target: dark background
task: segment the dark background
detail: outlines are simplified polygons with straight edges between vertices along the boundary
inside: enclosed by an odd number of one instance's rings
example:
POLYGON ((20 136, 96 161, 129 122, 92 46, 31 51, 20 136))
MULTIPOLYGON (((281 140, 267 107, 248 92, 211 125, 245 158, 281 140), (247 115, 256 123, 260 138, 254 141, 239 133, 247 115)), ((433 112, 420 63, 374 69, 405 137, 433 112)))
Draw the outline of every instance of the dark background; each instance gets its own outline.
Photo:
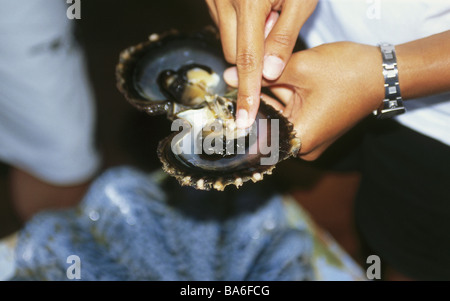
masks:
MULTIPOLYGON (((145 170, 152 170, 161 166, 156 154, 157 142, 170 133, 170 123, 163 117, 151 117, 138 111, 126 102, 115 86, 115 68, 121 50, 145 40, 152 33, 159 33, 173 28, 184 31, 196 31, 212 23, 204 0, 168 0, 162 1, 146 0, 109 1, 103 0, 81 0, 81 20, 74 20, 77 35, 85 51, 87 57, 91 81, 95 92, 97 104, 97 145, 103 157, 103 169, 124 164, 133 165, 145 170)), ((330 171, 328 163, 338 150, 333 148, 317 163, 304 162, 298 159, 291 159, 278 165, 270 179, 281 188, 290 192, 312 215, 318 223, 332 234, 351 255, 357 257, 357 242, 353 226, 352 213, 352 201, 360 178, 356 172, 346 172, 330 171)), ((15 217, 8 199, 7 190, 7 167, 0 168, 0 238, 19 229, 20 225, 15 217)))
POLYGON ((76 21, 78 35, 87 55, 91 75, 98 102, 98 144, 104 155, 105 167, 122 163, 135 164, 144 169, 152 169, 160 166, 155 152, 158 142, 170 132, 169 122, 163 117, 150 117, 145 114, 137 111, 129 105, 115 87, 115 76, 114 72, 120 52, 126 48, 146 40, 151 33, 159 33, 172 29, 187 31, 195 31, 212 24, 207 8, 203 0, 184 1, 180 0, 158 1, 102 1, 95 1, 82 1, 82 20, 76 21))

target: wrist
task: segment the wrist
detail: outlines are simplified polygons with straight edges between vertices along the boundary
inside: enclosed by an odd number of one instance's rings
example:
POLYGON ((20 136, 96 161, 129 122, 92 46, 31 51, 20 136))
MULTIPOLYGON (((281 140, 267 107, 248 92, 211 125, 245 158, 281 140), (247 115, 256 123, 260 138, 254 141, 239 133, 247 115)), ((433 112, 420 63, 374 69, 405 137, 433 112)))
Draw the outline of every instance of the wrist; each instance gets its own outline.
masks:
POLYGON ((396 51, 394 45, 387 43, 380 43, 379 48, 382 59, 382 72, 384 80, 384 96, 383 101, 380 107, 373 111, 373 114, 379 118, 390 118, 406 112, 405 108, 403 104, 402 94, 400 89, 396 51))
POLYGON ((403 98, 408 99, 413 98, 421 93, 418 91, 414 91, 414 70, 413 66, 419 67, 423 65, 422 58, 421 56, 413 55, 411 51, 406 44, 401 44, 396 46, 397 59, 397 63, 399 72, 399 83, 402 88, 403 98))
POLYGON ((448 54, 450 51, 450 30, 442 33, 434 35, 421 39, 402 44, 396 46, 400 85, 402 89, 402 95, 404 100, 426 96, 443 92, 450 90, 450 57, 448 54))

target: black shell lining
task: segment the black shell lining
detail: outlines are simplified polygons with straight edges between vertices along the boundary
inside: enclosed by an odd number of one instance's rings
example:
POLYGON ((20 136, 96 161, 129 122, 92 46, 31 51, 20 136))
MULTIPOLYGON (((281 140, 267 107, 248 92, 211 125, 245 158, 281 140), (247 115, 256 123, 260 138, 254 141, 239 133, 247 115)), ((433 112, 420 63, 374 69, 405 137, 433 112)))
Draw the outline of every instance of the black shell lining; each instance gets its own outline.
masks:
MULTIPOLYGON (((201 31, 191 34, 180 33, 175 30, 160 34, 156 40, 151 39, 134 46, 128 48, 121 52, 118 64, 116 68, 116 72, 117 88, 125 97, 127 101, 139 110, 144 111, 151 115, 158 115, 167 113, 174 96, 164 90, 160 92, 168 99, 149 99, 136 84, 136 73, 139 72, 139 66, 143 59, 149 56, 153 50, 155 51, 160 49, 166 45, 172 43, 179 43, 184 41, 218 53, 219 57, 223 57, 221 45, 216 32, 209 27, 201 31)), ((202 66, 204 69, 209 67, 202 66)), ((159 83, 153 83, 156 85, 159 83)))

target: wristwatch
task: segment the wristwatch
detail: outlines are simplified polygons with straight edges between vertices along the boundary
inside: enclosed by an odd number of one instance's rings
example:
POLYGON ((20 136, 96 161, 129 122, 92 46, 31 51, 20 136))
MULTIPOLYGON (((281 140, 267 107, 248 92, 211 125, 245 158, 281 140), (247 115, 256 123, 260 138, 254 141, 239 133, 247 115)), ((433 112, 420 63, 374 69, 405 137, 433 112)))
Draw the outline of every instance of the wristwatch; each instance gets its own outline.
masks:
POLYGON ((382 105, 376 110, 372 113, 380 119, 389 118, 406 112, 401 95, 399 84, 398 72, 396 54, 394 45, 387 43, 382 43, 379 45, 381 52, 383 61, 382 65, 383 69, 383 74, 385 82, 384 86, 385 90, 385 96, 382 105))

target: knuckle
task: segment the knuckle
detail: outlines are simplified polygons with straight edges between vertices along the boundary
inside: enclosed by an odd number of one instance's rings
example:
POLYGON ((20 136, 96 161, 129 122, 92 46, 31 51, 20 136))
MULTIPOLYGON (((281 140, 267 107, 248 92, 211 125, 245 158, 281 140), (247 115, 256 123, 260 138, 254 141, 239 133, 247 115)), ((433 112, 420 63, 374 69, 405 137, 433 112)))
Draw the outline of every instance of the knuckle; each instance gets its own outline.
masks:
POLYGON ((252 53, 248 52, 242 52, 244 53, 239 53, 236 57, 236 64, 238 67, 240 72, 246 73, 250 73, 256 70, 258 66, 258 61, 256 55, 252 53))
POLYGON ((259 97, 257 96, 250 95, 247 91, 242 91, 244 92, 239 91, 238 94, 238 107, 241 108, 245 109, 249 112, 251 112, 257 110, 259 105, 260 101, 259 97))
POLYGON ((240 9, 250 6, 248 5, 256 4, 254 3, 258 1, 250 0, 232 0, 232 4, 236 9, 240 9))
POLYGON ((292 46, 294 42, 292 38, 288 33, 282 32, 276 32, 278 33, 273 33, 273 35, 271 38, 273 42, 283 47, 290 47, 292 46))
POLYGON ((246 92, 239 91, 238 94, 238 98, 240 102, 248 107, 250 107, 254 105, 254 100, 252 96, 245 91, 246 92))

